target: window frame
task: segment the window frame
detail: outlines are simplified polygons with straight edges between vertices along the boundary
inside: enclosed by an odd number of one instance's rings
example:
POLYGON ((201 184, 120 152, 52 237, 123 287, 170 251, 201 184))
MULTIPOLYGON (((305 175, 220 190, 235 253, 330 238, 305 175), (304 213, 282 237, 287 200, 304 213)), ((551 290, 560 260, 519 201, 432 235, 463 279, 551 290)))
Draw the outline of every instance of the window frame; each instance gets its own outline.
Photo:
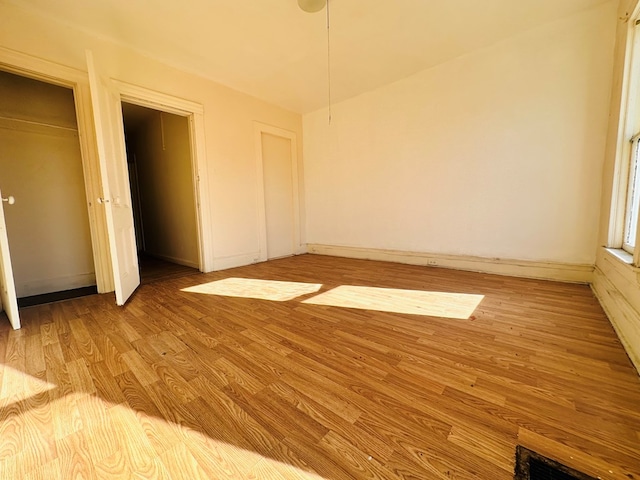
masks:
MULTIPOLYGON (((635 247, 625 240, 629 222, 628 207, 632 192, 632 167, 634 160, 633 154, 635 149, 640 148, 640 1, 633 14, 629 17, 627 30, 624 66, 624 70, 622 78, 622 92, 620 102, 620 118, 615 159, 615 167, 612 192, 609 231, 607 247, 622 250, 633 256, 633 265, 640 266, 640 203, 638 207, 638 218, 633 225, 635 229, 635 247)), ((638 160, 638 169, 636 173, 640 176, 640 155, 638 160)))
POLYGON ((640 212, 640 133, 636 133, 630 140, 627 181, 624 214, 622 249, 633 255, 638 242, 638 235, 640 212), (629 237, 633 237, 633 244, 629 243, 629 237), (629 236, 627 232, 631 230, 629 236))

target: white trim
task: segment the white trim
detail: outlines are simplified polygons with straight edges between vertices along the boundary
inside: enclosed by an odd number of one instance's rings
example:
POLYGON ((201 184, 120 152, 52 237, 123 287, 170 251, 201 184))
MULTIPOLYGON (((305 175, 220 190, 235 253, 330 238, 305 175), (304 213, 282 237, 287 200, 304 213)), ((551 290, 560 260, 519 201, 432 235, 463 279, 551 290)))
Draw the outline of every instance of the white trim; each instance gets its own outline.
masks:
POLYGON ((83 161, 83 165, 85 172, 85 183, 87 190, 87 203, 89 210, 89 218, 92 229, 92 241, 94 245, 94 257, 96 261, 96 272, 97 288, 99 293, 113 292, 115 288, 106 219, 106 213, 103 207, 96 204, 96 199, 102 196, 103 189, 93 121, 90 91, 88 81, 78 83, 74 91, 82 157, 91 159, 87 162, 83 161))
POLYGON ((622 262, 628 265, 633 265, 633 255, 626 251, 622 249, 609 248, 605 247, 606 251, 618 259, 622 262))
POLYGON ((56 85, 71 88, 77 83, 87 83, 87 76, 85 72, 15 51, 0 46, 0 64, 2 70, 56 85))
POLYGON ((478 257, 474 256, 434 254, 428 253, 340 246, 313 244, 307 244, 309 253, 342 257, 386 261, 415 265, 439 267, 469 271, 520 277, 579 283, 591 283, 594 265, 507 259, 478 257))
POLYGON ((256 263, 259 261, 259 252, 254 252, 252 253, 248 253, 229 256, 223 257, 218 257, 214 259, 214 270, 216 271, 239 267, 240 267, 256 263))
POLYGON ((264 185, 264 176, 262 150, 262 134, 264 133, 288 139, 290 140, 290 150, 292 166, 292 172, 294 239, 294 254, 306 253, 306 249, 301 241, 302 237, 301 230, 301 209, 299 165, 297 142, 297 137, 296 133, 285 129, 258 122, 254 122, 254 138, 256 165, 257 213, 258 212, 257 220, 259 249, 259 261, 265 261, 268 259, 267 252, 266 211, 264 185))
POLYGON ((628 300, 624 294, 609 278, 598 266, 595 269, 591 288, 606 314, 624 348, 639 374, 640 374, 640 314, 628 300))
POLYGON ((200 270, 204 273, 214 271, 214 250, 215 252, 213 232, 214 228, 211 213, 210 193, 205 140, 204 112, 192 112, 189 118, 190 123, 192 160, 194 163, 192 167, 194 176, 193 181, 197 203, 196 208, 199 213, 199 218, 197 223, 198 233, 200 240, 200 270))
POLYGON ((628 179, 629 153, 631 147, 627 133, 629 112, 627 106, 631 95, 630 88, 633 69, 631 65, 633 46, 633 29, 629 27, 627 33, 627 43, 625 51, 624 71, 622 80, 623 84, 620 103, 621 107, 619 114, 612 187, 607 246, 621 249, 624 236, 624 227, 625 205, 628 179))
MULTIPOLYGON (((633 140, 637 135, 640 128, 640 108, 637 104, 640 100, 640 91, 637 87, 640 76, 640 31, 636 21, 640 16, 640 3, 636 5, 632 15, 627 22, 622 79, 619 114, 617 120, 617 133, 612 184, 611 201, 609 213, 609 221, 607 233, 607 246, 614 248, 630 248, 623 243, 626 226, 628 189, 629 183, 629 170, 633 146, 633 140)), ((640 260, 640 249, 635 249, 633 261, 637 264, 640 260)), ((636 239, 640 239, 640 228, 636 239)))
MULTIPOLYGON (((202 105, 191 101, 158 92, 117 80, 111 80, 119 92, 121 103, 122 101, 189 118, 192 166, 192 178, 194 189, 194 200, 196 208, 199 261, 199 269, 203 272, 209 272, 214 270, 213 248, 213 229, 210 212, 209 188, 206 151, 205 144, 204 109, 202 105)), ((125 132, 119 132, 122 136, 125 132)))
POLYGON ((128 102, 166 112, 184 116, 188 114, 204 114, 204 107, 198 103, 178 97, 176 97, 115 79, 111 80, 121 94, 124 100, 128 102))
POLYGON ((108 240, 104 210, 95 206, 94 199, 100 196, 102 191, 93 124, 88 78, 85 72, 8 49, 0 46, 0 69, 12 73, 48 83, 73 89, 85 187, 85 196, 87 204, 97 288, 99 293, 111 292, 114 288, 108 240))

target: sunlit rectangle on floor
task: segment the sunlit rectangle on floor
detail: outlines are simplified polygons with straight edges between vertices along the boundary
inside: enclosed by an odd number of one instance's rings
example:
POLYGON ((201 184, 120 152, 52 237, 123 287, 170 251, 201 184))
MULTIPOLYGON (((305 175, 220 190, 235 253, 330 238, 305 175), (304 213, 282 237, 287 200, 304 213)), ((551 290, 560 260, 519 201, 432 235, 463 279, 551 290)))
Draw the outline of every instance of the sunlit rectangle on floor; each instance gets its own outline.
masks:
POLYGON ((182 289, 182 291, 194 293, 224 296, 246 298, 275 301, 288 301, 304 295, 314 293, 320 290, 322 284, 281 281, 241 278, 233 278, 233 277, 201 284, 182 289))
POLYGON ((468 319, 484 297, 483 295, 398 289, 343 285, 308 299, 303 302, 307 304, 322 305, 350 308, 373 310, 389 312, 433 316, 460 319, 468 319))

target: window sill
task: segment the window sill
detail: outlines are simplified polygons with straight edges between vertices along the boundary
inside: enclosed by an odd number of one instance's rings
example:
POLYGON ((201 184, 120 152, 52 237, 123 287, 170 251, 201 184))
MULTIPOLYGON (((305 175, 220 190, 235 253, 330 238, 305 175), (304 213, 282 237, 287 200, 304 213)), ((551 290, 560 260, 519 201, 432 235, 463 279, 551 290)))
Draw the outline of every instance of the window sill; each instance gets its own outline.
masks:
POLYGON ((622 249, 612 248, 605 248, 606 251, 620 261, 628 265, 633 265, 633 255, 622 249))

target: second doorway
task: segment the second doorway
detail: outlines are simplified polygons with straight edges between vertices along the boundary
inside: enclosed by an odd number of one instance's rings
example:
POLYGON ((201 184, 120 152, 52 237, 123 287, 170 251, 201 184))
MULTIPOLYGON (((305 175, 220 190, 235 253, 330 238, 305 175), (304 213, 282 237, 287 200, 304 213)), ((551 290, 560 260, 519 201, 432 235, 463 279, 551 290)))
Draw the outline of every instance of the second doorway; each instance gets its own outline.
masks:
POLYGON ((196 273, 200 267, 195 193, 193 179, 191 141, 189 117, 174 114, 124 102, 122 106, 127 159, 132 197, 134 220, 142 283, 164 278, 196 273))

